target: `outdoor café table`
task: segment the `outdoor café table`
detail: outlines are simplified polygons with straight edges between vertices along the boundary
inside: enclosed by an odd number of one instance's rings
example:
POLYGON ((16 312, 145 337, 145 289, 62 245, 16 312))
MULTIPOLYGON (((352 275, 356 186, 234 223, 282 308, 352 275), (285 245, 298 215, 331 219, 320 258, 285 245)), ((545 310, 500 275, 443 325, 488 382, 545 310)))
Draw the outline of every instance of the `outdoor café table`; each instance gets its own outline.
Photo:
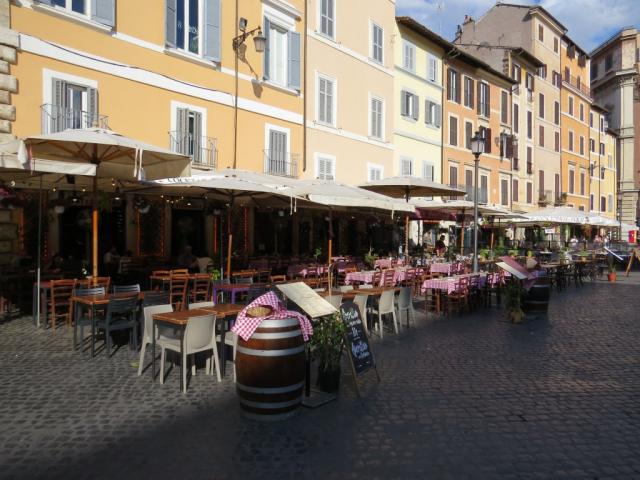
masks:
POLYGON ((91 312, 91 323, 92 321, 91 330, 92 335, 91 346, 91 356, 95 357, 95 314, 97 308, 106 308, 111 299, 117 299, 130 298, 137 295, 138 300, 144 299, 144 292, 140 292, 134 293, 128 292, 126 293, 122 293, 99 295, 75 296, 71 296, 72 311, 75 312, 74 304, 79 304, 90 308, 91 312))
POLYGON ((230 303, 235 304, 236 302, 236 297, 238 293, 243 293, 248 292, 252 284, 246 283, 237 283, 235 284, 215 284, 212 286, 213 290, 213 298, 216 299, 218 292, 229 292, 231 296, 231 300, 230 303))
POLYGON ((478 288, 484 288, 487 278, 486 274, 481 273, 479 274, 465 274, 448 277, 444 277, 428 279, 423 282, 421 289, 421 293, 425 294, 428 289, 434 290, 436 294, 436 311, 440 313, 440 296, 441 292, 449 294, 455 292, 457 281, 462 278, 470 278, 475 275, 479 275, 478 282, 478 288))
POLYGON ((442 273, 447 275, 451 275, 451 271, 454 264, 452 263, 432 263, 430 267, 430 272, 433 273, 442 273))
POLYGON ((180 330, 180 387, 182 392, 186 392, 186 387, 183 382, 183 369, 186 368, 182 361, 184 349, 184 334, 189 318, 209 315, 213 312, 202 309, 193 309, 191 310, 185 310, 156 314, 152 318, 152 378, 155 379, 155 374, 156 370, 155 363, 156 330, 159 325, 165 325, 171 327, 178 327, 180 330))
POLYGON ((390 259, 386 259, 382 258, 384 259, 379 259, 375 260, 374 264, 374 268, 386 269, 391 268, 392 264, 392 260, 390 259))
POLYGON ((220 340, 221 346, 220 358, 221 366, 221 371, 223 378, 225 374, 226 358, 225 338, 227 330, 228 330, 227 325, 228 320, 236 316, 245 308, 245 305, 235 304, 226 304, 220 303, 210 307, 202 307, 199 309, 215 314, 217 319, 223 320, 221 323, 221 336, 220 340))
POLYGON ((370 271, 348 272, 345 277, 345 284, 349 285, 353 283, 362 283, 371 284, 375 273, 374 269, 370 271))

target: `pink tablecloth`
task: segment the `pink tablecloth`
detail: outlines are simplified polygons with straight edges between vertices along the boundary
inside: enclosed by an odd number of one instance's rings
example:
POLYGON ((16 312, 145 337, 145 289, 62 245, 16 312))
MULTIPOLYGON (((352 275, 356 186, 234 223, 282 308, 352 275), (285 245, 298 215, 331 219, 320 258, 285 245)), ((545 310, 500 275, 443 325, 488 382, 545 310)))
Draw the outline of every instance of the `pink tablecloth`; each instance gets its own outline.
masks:
POLYGON ((346 274, 345 279, 345 285, 349 285, 354 282, 361 283, 365 283, 370 284, 373 279, 374 271, 363 271, 359 272, 350 272, 346 274))
POLYGON ((326 274, 327 266, 317 266, 319 267, 312 266, 296 265, 292 265, 287 268, 287 277, 292 278, 299 276, 304 278, 313 272, 317 271, 319 275, 326 274))
POLYGON ((451 271, 454 264, 452 263, 434 263, 430 265, 430 272, 433 273, 443 273, 447 275, 451 275, 451 271))
POLYGON ((390 259, 386 259, 382 258, 384 259, 379 259, 375 260, 374 267, 375 268, 386 269, 391 268, 392 264, 392 260, 390 259))
MULTIPOLYGON (((435 289, 451 293, 455 292, 456 282, 461 278, 466 277, 470 278, 474 274, 466 274, 453 277, 449 277, 429 279, 424 281, 421 288, 421 292, 425 293, 427 289, 435 289)), ((486 274, 479 274, 478 287, 483 289, 486 284, 486 274)))

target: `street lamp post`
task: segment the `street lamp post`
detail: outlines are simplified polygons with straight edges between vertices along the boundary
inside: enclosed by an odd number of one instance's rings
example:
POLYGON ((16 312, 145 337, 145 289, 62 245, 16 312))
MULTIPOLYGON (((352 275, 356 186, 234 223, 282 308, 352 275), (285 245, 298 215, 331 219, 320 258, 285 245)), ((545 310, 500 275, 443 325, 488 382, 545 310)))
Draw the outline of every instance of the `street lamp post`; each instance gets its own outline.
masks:
POLYGON ((474 136, 471 140, 471 151, 475 158, 474 163, 474 234, 473 257, 473 272, 478 273, 478 179, 479 159, 481 154, 484 153, 485 143, 485 138, 481 136, 479 131, 476 131, 474 136))

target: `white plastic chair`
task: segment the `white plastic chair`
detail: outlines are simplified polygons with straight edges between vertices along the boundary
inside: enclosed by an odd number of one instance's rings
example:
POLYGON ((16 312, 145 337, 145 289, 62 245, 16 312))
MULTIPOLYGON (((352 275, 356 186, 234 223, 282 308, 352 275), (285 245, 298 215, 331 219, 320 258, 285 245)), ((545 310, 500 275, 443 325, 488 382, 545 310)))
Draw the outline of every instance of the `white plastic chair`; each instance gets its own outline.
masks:
POLYGON ((364 294, 359 294, 354 297, 353 303, 357 305, 360 311, 362 317, 362 321, 366 332, 368 333, 368 324, 367 320, 368 316, 367 307, 367 303, 368 295, 364 294))
POLYGON ((215 302, 211 301, 202 301, 204 302, 200 302, 190 303, 188 307, 189 310, 197 309, 207 307, 213 307, 215 302))
MULTIPOLYGON (((153 315, 163 313, 173 312, 173 308, 171 304, 164 304, 160 305, 156 305, 144 307, 143 312, 144 322, 142 336, 142 343, 141 347, 138 372, 139 377, 142 373, 145 354, 147 345, 152 343, 153 339, 152 337, 153 325, 153 315)), ((159 345, 163 340, 167 338, 165 334, 160 336, 156 337, 156 343, 159 345)))
MULTIPOLYGON (((235 365, 236 353, 238 341, 238 337, 235 333, 228 329, 225 333, 225 341, 223 346, 221 340, 221 335, 216 333, 216 342, 220 342, 222 348, 226 348, 226 346, 232 347, 233 378, 234 384, 236 381, 236 372, 235 365)), ((218 324, 225 321, 225 319, 216 319, 216 332, 220 331, 220 328, 218 328, 218 324)), ((216 366, 219 370, 217 362, 216 366)), ((219 379, 220 382, 220 376, 219 379)))
POLYGON ((409 327, 409 321, 412 320, 415 326, 415 312, 413 308, 411 287, 403 287, 400 291, 398 298, 398 315, 400 325, 403 316, 403 312, 406 312, 407 328, 409 327))
POLYGON ((342 295, 331 295, 333 296, 328 296, 324 298, 330 303, 337 309, 339 309, 342 302, 342 295))
POLYGON ((378 315, 378 325, 380 337, 383 338, 383 332, 384 328, 383 319, 383 315, 391 314, 393 319, 395 333, 397 334, 398 332, 397 318, 394 306, 394 290, 387 290, 382 293, 379 301, 377 310, 373 311, 378 315))
MULTIPOLYGON (((184 391, 186 393, 187 361, 189 356, 204 351, 211 351, 211 354, 207 360, 205 369, 207 374, 211 374, 213 369, 212 361, 216 368, 217 380, 221 382, 215 332, 216 315, 212 314, 211 315, 199 316, 189 318, 184 333, 184 348, 182 360, 182 379, 184 391)), ((169 339, 162 343, 160 375, 160 383, 164 384, 164 367, 166 354, 166 350, 170 350, 175 352, 180 353, 180 339, 169 339)), ((195 374, 195 360, 192 365, 192 374, 195 374)))
POLYGON ((348 292, 353 290, 353 285, 343 285, 339 287, 341 292, 348 292))

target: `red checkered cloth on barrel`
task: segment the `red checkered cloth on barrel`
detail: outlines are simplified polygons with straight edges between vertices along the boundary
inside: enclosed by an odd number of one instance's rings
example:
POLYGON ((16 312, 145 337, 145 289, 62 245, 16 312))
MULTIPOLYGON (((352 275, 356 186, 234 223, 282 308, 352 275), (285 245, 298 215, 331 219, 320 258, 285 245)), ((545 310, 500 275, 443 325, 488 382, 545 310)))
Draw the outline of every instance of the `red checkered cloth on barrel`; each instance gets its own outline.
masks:
POLYGON ((278 298, 274 292, 267 292, 267 293, 255 299, 242 310, 238 315, 234 325, 231 330, 246 341, 250 338, 263 320, 274 319, 297 318, 299 322, 304 341, 307 342, 313 333, 313 329, 311 323, 307 317, 299 312, 287 310, 278 298), (271 314, 263 317, 250 317, 246 315, 249 309, 258 306, 268 306, 273 309, 271 314))

